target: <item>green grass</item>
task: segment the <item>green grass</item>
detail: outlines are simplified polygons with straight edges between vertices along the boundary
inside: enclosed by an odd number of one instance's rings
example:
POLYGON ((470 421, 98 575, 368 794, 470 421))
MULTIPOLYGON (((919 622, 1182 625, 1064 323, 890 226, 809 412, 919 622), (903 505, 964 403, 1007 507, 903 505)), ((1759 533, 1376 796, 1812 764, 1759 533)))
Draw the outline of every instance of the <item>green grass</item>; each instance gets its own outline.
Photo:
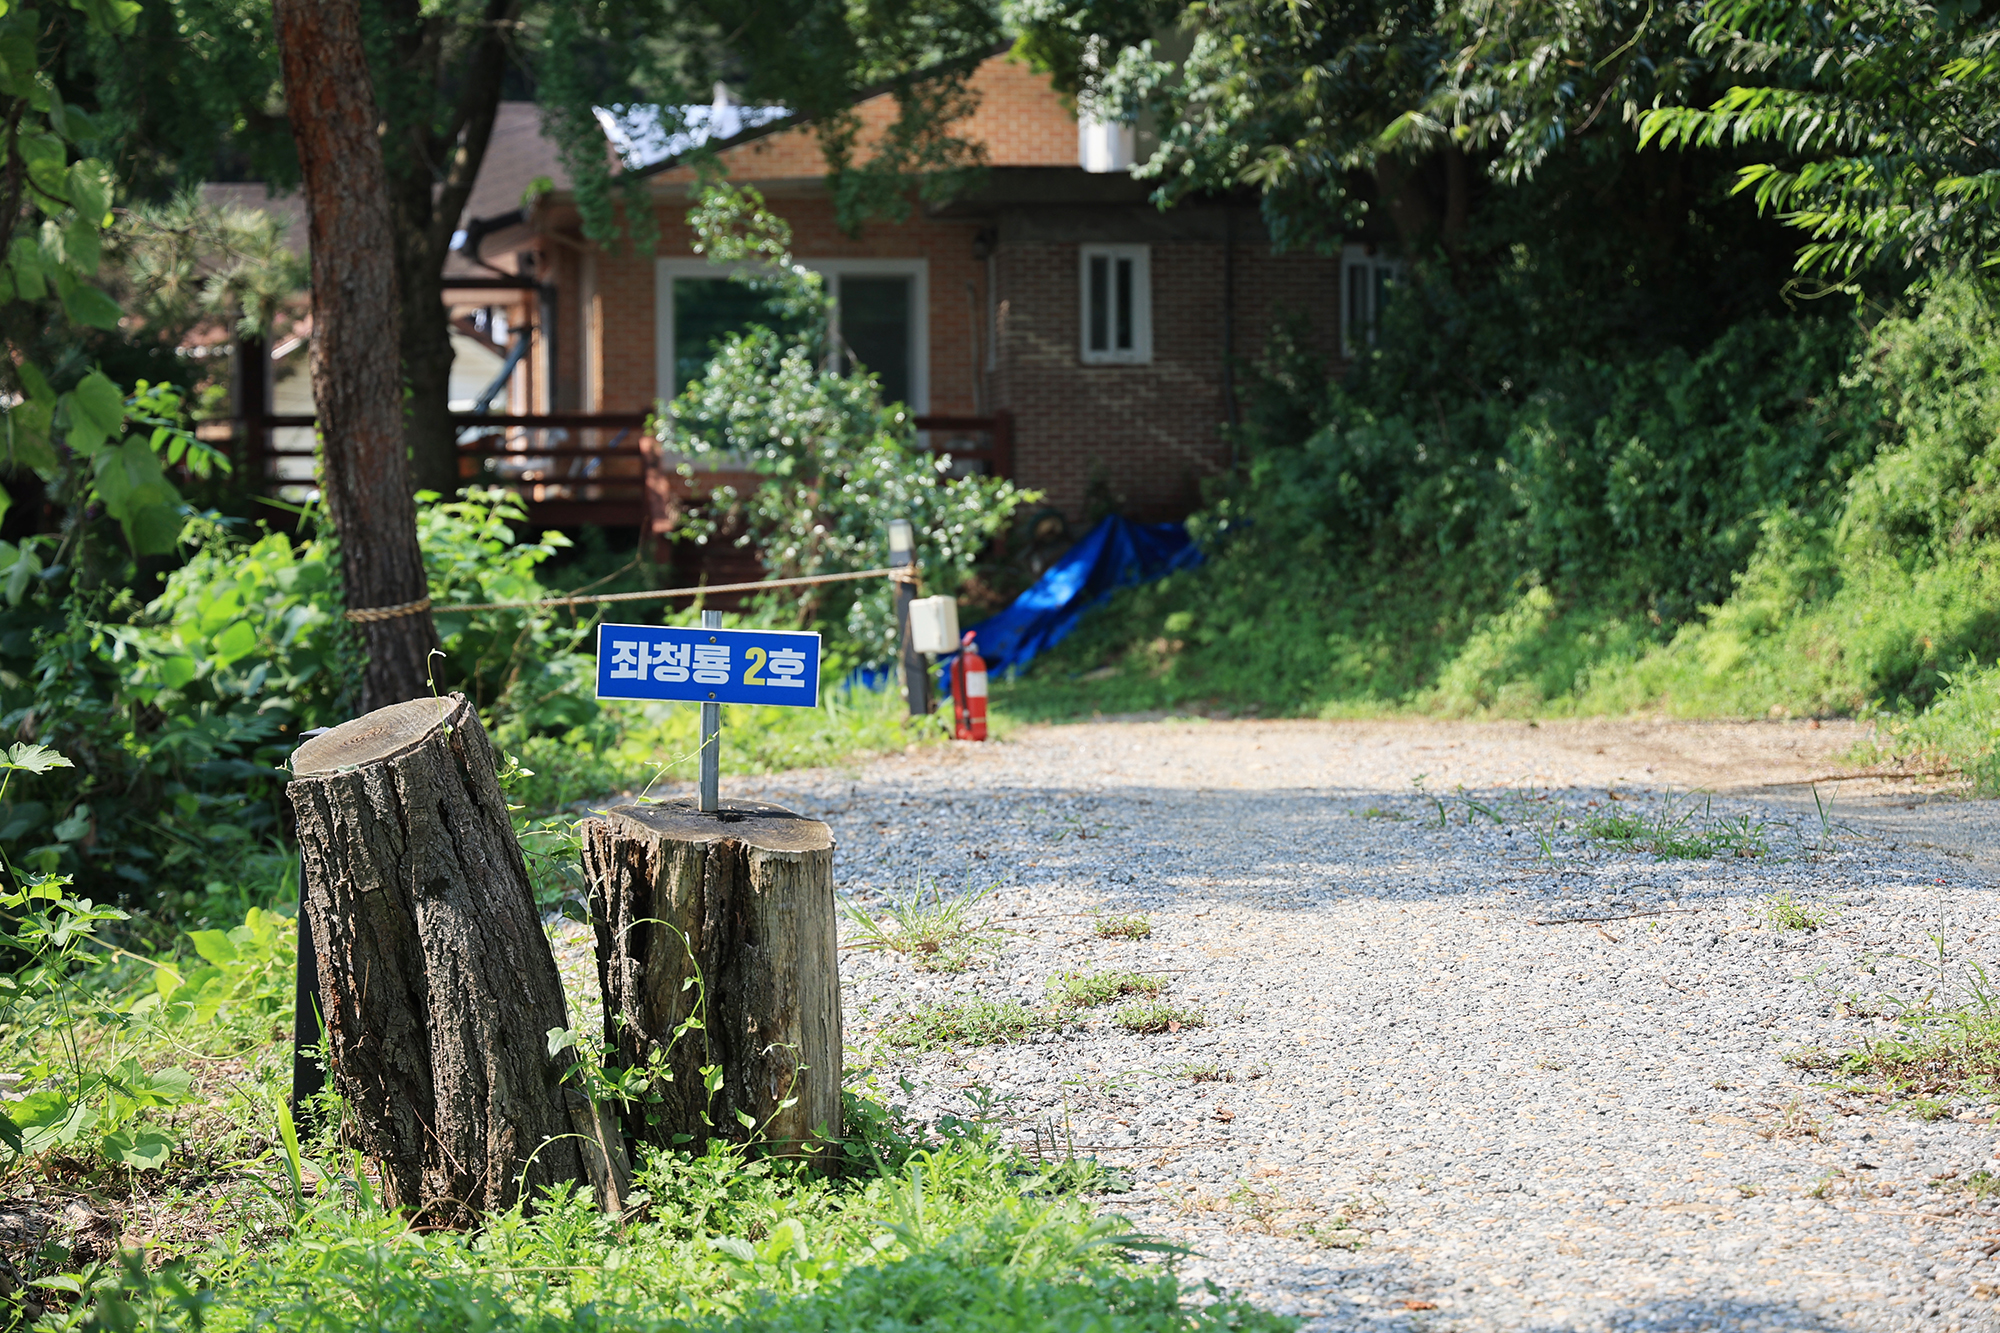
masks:
POLYGON ((1203 1027, 1206 1023, 1205 1015, 1197 1009, 1158 1001, 1145 1001, 1125 1005, 1116 1012, 1115 1020, 1119 1026, 1129 1032, 1144 1035, 1155 1035, 1203 1027))
POLYGON ((1841 1076, 1859 1086, 1871 1087, 1900 1104, 1906 1112, 1922 1119, 1941 1118, 1951 1106, 2000 1098, 2000 997, 1989 991, 1984 974, 1975 968, 1970 993, 1952 1000, 1931 992, 1918 1002, 1898 1005, 1896 1025, 1890 1035, 1869 1039, 1843 1053, 1810 1047, 1793 1057, 1799 1066, 1841 1076))
POLYGON ((1783 931, 1815 931, 1833 919, 1833 912, 1826 905, 1799 900, 1788 888, 1759 900, 1758 910, 1763 919, 1774 928, 1783 931))
POLYGON ((1058 1009, 1076 1009, 1098 1007, 1129 996, 1155 996, 1163 989, 1164 983, 1161 977, 1127 971, 1094 973, 1066 972, 1047 980, 1046 987, 1051 1004, 1058 1009))
MULTIPOLYGON (((692 783, 699 774, 699 711, 696 705, 605 702, 598 720, 561 735, 512 736, 503 732, 495 740, 524 771, 508 785, 511 798, 538 815, 617 794, 659 793, 677 783, 692 783)), ((719 762, 726 784, 732 775, 760 775, 800 768, 837 766, 877 754, 903 750, 910 744, 938 744, 949 740, 948 710, 912 720, 894 691, 826 689, 817 709, 724 705, 719 762)))
POLYGON ((994 1001, 975 999, 954 1003, 940 1003, 919 1007, 884 1027, 881 1038, 888 1046, 925 1050, 1012 1043, 1036 1033, 1054 1030, 1060 1021, 1014 1001, 994 1001))
MULTIPOLYGON (((896 1330, 943 1326, 1011 1333, 1057 1327, 1141 1333, 1294 1327, 1230 1302, 1184 1310, 1172 1271, 1133 1262, 1151 1244, 1114 1217, 1099 1217, 1088 1196, 1111 1185, 1108 1174, 1070 1162, 1043 1163, 1004 1145, 985 1108, 925 1125, 878 1098, 871 1078, 846 1094, 847 1134, 823 1172, 720 1145, 704 1156, 641 1150, 628 1215, 609 1219, 568 1186, 463 1234, 415 1228, 383 1207, 359 1158, 341 1146, 338 1117, 290 1156, 278 1115, 290 1085, 293 921, 256 912, 243 927, 185 939, 179 953, 150 962, 77 940, 46 987, 25 972, 3 1011, 10 1068, 31 1070, 32 1092, 71 1085, 70 1065, 96 1079, 95 1126, 0 1162, 17 1207, 49 1211, 56 1224, 40 1251, 9 1254, 26 1285, 0 1295, 0 1320, 22 1315, 29 1295, 63 1328, 95 1311, 98 1328, 222 1332, 360 1327, 406 1333, 465 1327, 549 1330, 896 1330), (66 1231, 60 1205, 81 1196, 108 1219, 103 1230, 66 1231), (159 1143, 158 1163, 132 1171, 106 1154, 159 1143), (148 1237, 143 1264, 119 1254, 119 1235, 148 1237)), ((933 1010, 924 1040, 1008 1039, 1055 1023, 1016 1004, 933 1010)), ((23 1124, 33 1119, 34 1099, 6 1103, 23 1124)))
POLYGON ((1093 932, 1098 938, 1138 940, 1150 937, 1154 928, 1146 915, 1131 914, 1100 917, 1093 923, 1093 932))
POLYGON ((975 916, 974 911, 986 892, 969 890, 958 894, 945 894, 934 880, 918 882, 879 913, 851 903, 845 909, 849 938, 848 947, 866 951, 892 952, 910 957, 922 971, 956 973, 968 967, 979 950, 994 947, 1002 937, 1002 932, 992 925, 990 916, 975 916))
POLYGON ((838 1330, 1094 1328, 1117 1332, 1295 1327, 1230 1302, 1199 1310, 1183 1309, 1172 1273, 1138 1267, 1126 1257, 1146 1243, 1060 1186, 1054 1174, 975 1135, 904 1154, 900 1165, 829 1179, 720 1154, 695 1160, 666 1154, 646 1160, 637 1176, 644 1206, 621 1225, 571 1193, 545 1197, 536 1212, 495 1215, 478 1235, 412 1231, 397 1218, 363 1204, 333 1201, 264 1228, 255 1243, 236 1233, 164 1272, 114 1269, 103 1312, 107 1326, 228 1333, 253 1327, 288 1330, 360 1327, 397 1333, 475 1326, 533 1330, 838 1330))

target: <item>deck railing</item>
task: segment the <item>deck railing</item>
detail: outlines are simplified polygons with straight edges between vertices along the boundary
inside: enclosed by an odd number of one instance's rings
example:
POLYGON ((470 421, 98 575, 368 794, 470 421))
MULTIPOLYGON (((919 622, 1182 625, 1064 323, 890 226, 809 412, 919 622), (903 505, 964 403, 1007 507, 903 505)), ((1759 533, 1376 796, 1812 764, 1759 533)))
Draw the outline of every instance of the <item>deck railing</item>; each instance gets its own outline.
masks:
MULTIPOLYGON (((517 491, 527 503, 531 523, 545 527, 603 526, 663 531, 682 508, 701 501, 718 486, 756 484, 754 474, 728 469, 703 469, 686 478, 645 431, 645 413, 454 414, 450 417, 459 439, 459 475, 463 483, 496 485, 517 491)), ((314 487, 313 415, 266 415, 233 422, 243 471, 264 491, 297 500, 314 487)), ((914 419, 920 438, 932 452, 951 455, 954 474, 1012 475, 1012 418, 1005 412, 989 416, 926 415, 914 419)))

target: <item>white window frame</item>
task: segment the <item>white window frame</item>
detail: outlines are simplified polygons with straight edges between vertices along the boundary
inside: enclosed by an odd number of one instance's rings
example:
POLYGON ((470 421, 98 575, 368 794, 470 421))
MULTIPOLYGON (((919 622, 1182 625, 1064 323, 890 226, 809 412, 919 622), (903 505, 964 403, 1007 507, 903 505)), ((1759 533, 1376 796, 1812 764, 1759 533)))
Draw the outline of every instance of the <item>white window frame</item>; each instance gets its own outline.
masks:
POLYGON ((1340 329, 1340 344, 1343 358, 1352 360, 1376 344, 1381 312, 1378 301, 1383 274, 1392 282, 1403 277, 1404 267, 1401 262, 1384 257, 1376 246, 1349 244, 1342 247, 1340 264, 1338 317, 1340 329), (1361 270, 1363 284, 1358 293, 1353 286, 1357 270, 1361 270))
MULTIPOLYGON (((1081 362, 1086 365, 1147 365, 1153 361, 1153 338, 1150 292, 1150 246, 1142 244, 1087 244, 1079 247, 1079 350, 1081 362), (1117 261, 1128 260, 1133 263, 1133 346, 1127 350, 1114 347, 1095 349, 1090 346, 1091 324, 1091 290, 1090 273, 1092 261, 1100 258, 1108 260, 1115 275, 1117 261)), ((1112 317, 1107 311, 1107 328, 1112 317)))
MULTIPOLYGON (((930 367, 928 261, 921 259, 835 259, 799 258, 799 265, 829 278, 836 297, 841 275, 911 277, 911 380, 909 409, 919 416, 929 411, 930 367)), ((738 266, 724 266, 700 259, 663 258, 656 261, 656 396, 664 401, 678 394, 680 386, 673 383, 675 357, 672 284, 676 278, 709 279, 728 276, 738 266)), ((836 302, 831 332, 838 339, 840 311, 836 302)))

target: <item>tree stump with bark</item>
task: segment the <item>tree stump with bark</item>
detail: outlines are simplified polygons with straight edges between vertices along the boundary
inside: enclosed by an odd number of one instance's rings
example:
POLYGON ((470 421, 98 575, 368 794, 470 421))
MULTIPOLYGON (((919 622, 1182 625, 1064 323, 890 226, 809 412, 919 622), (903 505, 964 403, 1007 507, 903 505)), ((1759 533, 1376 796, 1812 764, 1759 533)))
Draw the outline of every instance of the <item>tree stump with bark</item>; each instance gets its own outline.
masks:
POLYGON ((612 807, 582 825, 583 862, 590 893, 606 1027, 607 1062, 646 1074, 649 1093, 626 1109, 626 1133, 635 1140, 702 1151, 714 1137, 778 1155, 806 1154, 841 1135, 840 1079, 843 1053, 830 831, 825 824, 764 803, 738 800, 706 815, 690 800, 612 807))
POLYGON ((548 1032, 568 1027, 566 1004, 483 728, 463 695, 394 704, 332 729, 299 748, 288 793, 295 811, 305 874, 304 903, 320 953, 321 997, 336 1089, 345 1100, 358 1146, 378 1164, 388 1202, 430 1222, 462 1225, 555 1183, 590 1179, 610 1207, 622 1204, 623 1143, 580 1096, 560 1083, 566 1062, 550 1056, 548 1032))

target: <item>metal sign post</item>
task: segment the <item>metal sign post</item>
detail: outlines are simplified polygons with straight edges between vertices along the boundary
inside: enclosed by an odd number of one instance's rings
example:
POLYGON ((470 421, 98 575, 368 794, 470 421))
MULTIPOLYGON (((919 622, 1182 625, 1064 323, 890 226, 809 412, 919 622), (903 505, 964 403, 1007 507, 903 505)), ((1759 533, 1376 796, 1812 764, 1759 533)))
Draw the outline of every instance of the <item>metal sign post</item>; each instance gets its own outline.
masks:
POLYGON ((597 698, 699 703, 701 737, 698 809, 704 813, 719 813, 719 742, 721 705, 731 703, 816 708, 820 689, 821 636, 813 632, 721 629, 719 612, 705 611, 701 628, 603 624, 598 629, 597 698))
MULTIPOLYGON (((700 722, 701 742, 699 780, 699 809, 706 814, 719 811, 719 737, 721 713, 720 703, 704 701, 700 706, 700 722)), ((703 610, 702 625, 704 629, 721 629, 721 613, 713 610, 703 610)))
POLYGON ((917 589, 915 574, 914 527, 908 520, 899 518, 888 523, 889 565, 895 585, 895 602, 901 649, 902 669, 908 711, 911 716, 927 715, 930 710, 928 672, 928 663, 913 641, 910 611, 917 589))

